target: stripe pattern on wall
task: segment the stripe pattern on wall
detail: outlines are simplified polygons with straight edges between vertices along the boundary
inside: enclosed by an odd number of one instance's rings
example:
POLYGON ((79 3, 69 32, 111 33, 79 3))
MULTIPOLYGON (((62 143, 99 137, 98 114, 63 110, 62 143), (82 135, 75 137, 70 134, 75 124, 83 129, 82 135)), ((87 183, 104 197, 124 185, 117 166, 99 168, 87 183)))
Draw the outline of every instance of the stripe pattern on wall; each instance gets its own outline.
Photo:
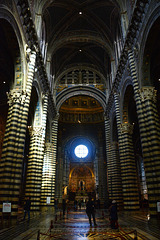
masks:
POLYGON ((1 161, 0 174, 0 196, 1 200, 0 205, 0 209, 2 209, 2 203, 5 201, 12 201, 12 216, 16 217, 18 208, 19 193, 20 189, 22 169, 23 156, 25 137, 27 125, 29 106, 31 93, 31 89, 33 81, 34 72, 36 56, 36 52, 32 52, 30 56, 30 60, 28 64, 27 82, 26 91, 13 89, 10 92, 8 96, 9 98, 9 108, 5 134, 1 161))
POLYGON ((149 207, 151 215, 157 215, 157 202, 160 197, 160 188, 159 190, 160 181, 159 177, 160 173, 159 167, 160 149, 160 139, 159 135, 160 131, 160 125, 156 105, 156 101, 155 92, 153 88, 147 87, 143 87, 140 91, 138 84, 136 65, 134 57, 132 50, 128 50, 128 56, 130 68, 133 84, 135 94, 135 98, 140 129, 141 140, 143 151, 144 164, 147 184, 149 201, 149 207))
POLYGON ((54 201, 55 195, 55 188, 56 172, 56 165, 57 149, 57 142, 58 128, 58 124, 59 114, 57 114, 52 123, 52 148, 51 152, 52 162, 52 198, 53 200, 51 201, 54 201))
POLYGON ((127 210, 138 210, 139 208, 139 203, 138 184, 137 175, 133 147, 132 135, 133 133, 133 125, 132 125, 128 123, 122 123, 120 127, 121 129, 121 142, 122 144, 121 149, 123 158, 121 160, 121 171, 122 181, 123 193, 124 209, 127 210))
POLYGON ((137 177, 135 161, 134 156, 132 138, 132 126, 127 123, 125 123, 121 124, 120 116, 119 99, 117 92, 114 95, 116 113, 117 127, 118 131, 119 151, 120 158, 121 172, 122 183, 123 197, 124 209, 127 210, 134 210, 139 209, 138 186, 137 188, 137 177))

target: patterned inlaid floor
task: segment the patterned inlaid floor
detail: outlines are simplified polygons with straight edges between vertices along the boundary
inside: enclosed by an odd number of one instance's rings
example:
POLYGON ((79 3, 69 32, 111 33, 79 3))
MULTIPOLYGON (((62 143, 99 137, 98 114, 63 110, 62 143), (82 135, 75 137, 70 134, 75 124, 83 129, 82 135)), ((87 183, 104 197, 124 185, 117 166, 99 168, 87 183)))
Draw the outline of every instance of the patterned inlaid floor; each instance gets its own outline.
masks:
POLYGON ((103 210, 97 210, 96 216, 97 226, 90 227, 87 217, 84 210, 80 210, 82 211, 74 212, 75 211, 70 212, 63 218, 61 213, 58 211, 56 215, 51 213, 44 215, 39 218, 35 219, 31 219, 30 223, 25 222, 21 222, 17 225, 6 230, 4 229, 0 231, 0 240, 50 240, 54 239, 63 240, 104 240, 109 240, 113 239, 122 240, 130 239, 147 240, 155 240, 160 239, 159 234, 159 230, 157 227, 154 233, 153 229, 148 227, 147 223, 143 217, 140 218, 140 221, 133 217, 119 216, 119 229, 114 230, 110 228, 108 217, 107 213, 104 214, 103 210))

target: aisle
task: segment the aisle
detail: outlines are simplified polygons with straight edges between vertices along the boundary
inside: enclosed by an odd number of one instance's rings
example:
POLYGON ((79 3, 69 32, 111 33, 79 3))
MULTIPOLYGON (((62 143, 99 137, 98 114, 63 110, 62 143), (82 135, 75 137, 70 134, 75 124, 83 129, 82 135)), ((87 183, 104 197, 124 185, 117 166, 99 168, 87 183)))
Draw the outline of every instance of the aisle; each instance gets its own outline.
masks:
POLYGON ((0 239, 7 240, 50 240, 54 239, 61 240, 105 240, 118 239, 116 240, 134 239, 136 236, 136 229, 137 231, 137 240, 157 240, 158 238, 153 237, 143 230, 142 230, 135 225, 138 222, 132 218, 132 223, 125 219, 123 215, 119 217, 119 224, 120 226, 118 230, 112 230, 109 225, 108 216, 107 212, 100 210, 96 211, 96 216, 97 226, 90 227, 87 216, 86 215, 85 210, 75 212, 73 211, 68 212, 64 218, 63 217, 61 212, 59 211, 55 214, 50 213, 42 216, 36 219, 31 219, 30 223, 22 222, 18 225, 9 229, 6 231, 0 232, 0 239))

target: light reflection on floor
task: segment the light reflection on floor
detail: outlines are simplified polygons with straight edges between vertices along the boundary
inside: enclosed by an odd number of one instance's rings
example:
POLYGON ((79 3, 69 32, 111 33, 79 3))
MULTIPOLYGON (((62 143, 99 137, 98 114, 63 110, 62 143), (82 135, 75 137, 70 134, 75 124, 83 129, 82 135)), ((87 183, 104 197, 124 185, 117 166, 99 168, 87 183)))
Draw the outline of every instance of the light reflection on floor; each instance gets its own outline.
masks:
MULTIPOLYGON (((53 227, 48 235, 49 236, 43 235, 41 235, 45 233, 46 233, 45 229, 40 231, 42 234, 40 234, 41 239, 56 239, 63 240, 67 239, 72 240, 83 240, 88 239, 92 240, 115 239, 120 240, 129 239, 133 239, 135 238, 135 234, 134 229, 129 228, 114 230, 113 231, 110 227, 107 212, 104 218, 103 215, 100 210, 96 215, 97 227, 90 227, 87 216, 86 215, 84 210, 79 211, 81 212, 70 212, 64 219, 54 222, 53 227)), ((139 235, 137 239, 140 240, 144 239, 146 240, 148 239, 144 236, 143 238, 139 235)))
POLYGON ((136 229, 137 231, 137 240, 157 240, 158 238, 151 237, 150 235, 139 229, 129 223, 125 222, 125 218, 119 218, 119 225, 120 225, 118 230, 114 230, 110 228, 108 214, 107 212, 102 212, 105 210, 97 210, 96 215, 97 227, 90 227, 88 219, 86 215, 85 210, 75 212, 73 211, 68 212, 64 219, 62 216, 62 212, 58 211, 56 215, 52 213, 48 214, 44 217, 36 221, 32 219, 29 224, 27 222, 20 222, 19 227, 22 231, 22 226, 24 229, 19 236, 12 238, 7 238, 4 240, 51 240, 55 239, 60 240, 107 240, 115 239, 120 240, 132 239, 136 239, 136 229))

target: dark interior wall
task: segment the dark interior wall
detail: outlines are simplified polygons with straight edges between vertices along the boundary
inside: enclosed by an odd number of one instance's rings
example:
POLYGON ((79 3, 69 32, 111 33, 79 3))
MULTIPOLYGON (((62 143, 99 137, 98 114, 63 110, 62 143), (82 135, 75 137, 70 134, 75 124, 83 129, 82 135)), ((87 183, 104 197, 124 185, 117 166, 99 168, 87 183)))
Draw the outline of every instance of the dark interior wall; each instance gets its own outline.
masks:
POLYGON ((7 92, 8 94, 11 88, 12 90, 14 79, 14 70, 16 57, 19 55, 19 48, 16 36, 12 27, 9 22, 3 19, 0 19, 0 133, 1 137, 0 144, 0 156, 1 158, 1 154, 3 145, 3 139, 4 137, 7 118, 8 112, 8 101, 7 92))
POLYGON ((62 142, 58 142, 58 144, 61 144, 69 139, 73 137, 80 136, 81 136, 98 141, 98 132, 101 131, 102 133, 102 137, 104 146, 105 148, 105 138, 104 123, 94 124, 88 124, 90 125, 84 124, 75 124, 63 123, 59 123, 59 131, 57 132, 61 131, 62 140, 61 138, 61 140, 62 142))

